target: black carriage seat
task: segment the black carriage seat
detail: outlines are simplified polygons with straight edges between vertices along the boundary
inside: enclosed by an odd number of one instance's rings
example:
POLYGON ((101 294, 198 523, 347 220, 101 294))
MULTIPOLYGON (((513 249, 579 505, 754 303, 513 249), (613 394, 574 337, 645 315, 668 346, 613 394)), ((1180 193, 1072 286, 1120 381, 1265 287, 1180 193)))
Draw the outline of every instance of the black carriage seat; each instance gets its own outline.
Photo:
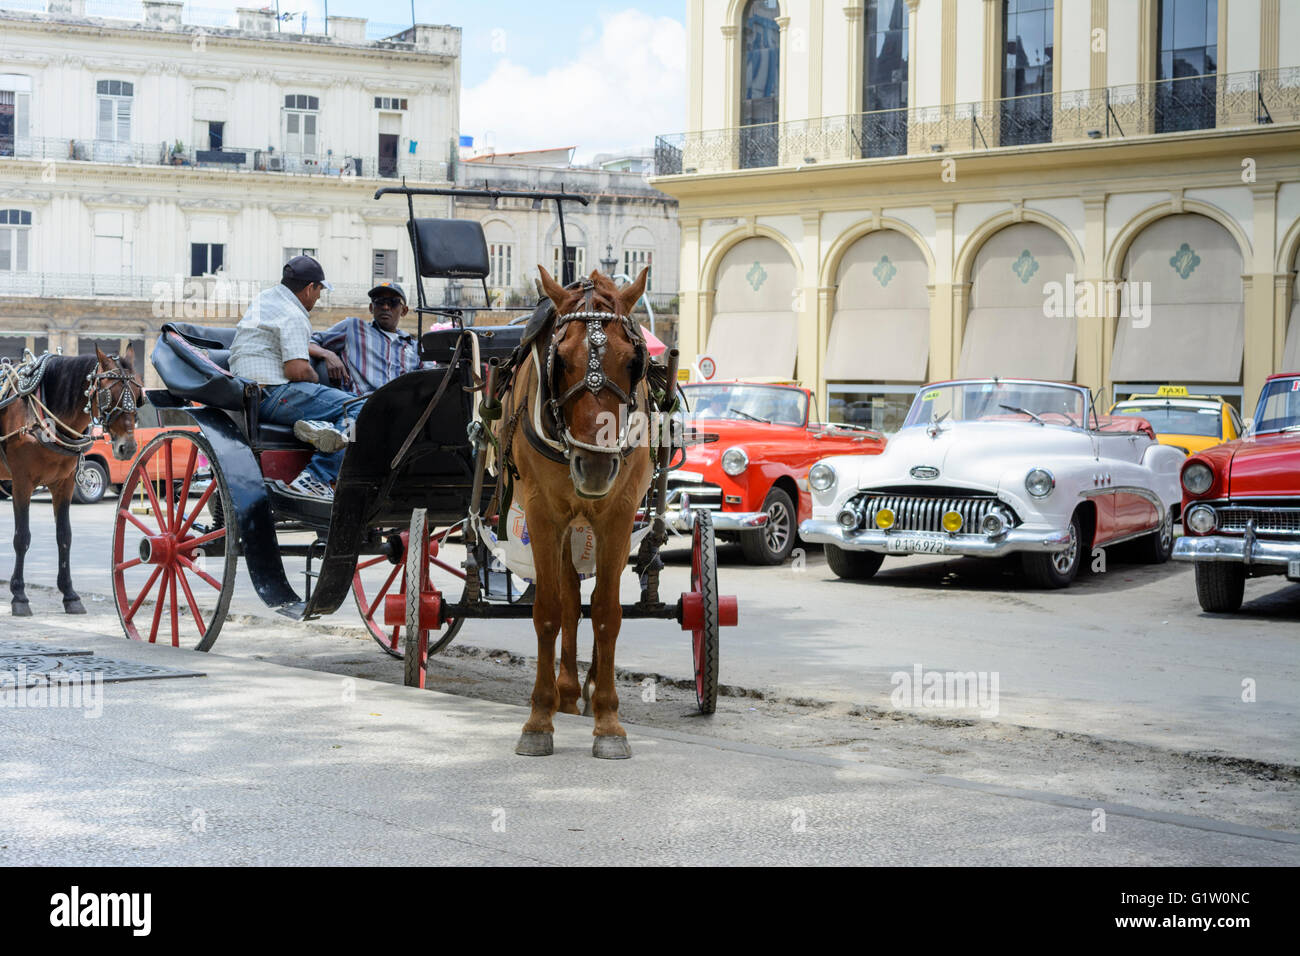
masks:
MULTIPOLYGON (((230 372, 230 350, 235 334, 234 327, 209 327, 183 323, 166 323, 152 355, 153 364, 168 391, 178 399, 198 402, 230 412, 247 435, 255 428, 258 447, 306 447, 293 435, 293 427, 260 421, 252 397, 258 394, 255 384, 230 372)), ((313 365, 321 384, 330 384, 324 361, 315 361, 313 365)))
POLYGON ((420 274, 425 277, 485 279, 490 273, 488 251, 482 226, 478 221, 457 219, 414 219, 409 222, 413 245, 419 252, 420 274))

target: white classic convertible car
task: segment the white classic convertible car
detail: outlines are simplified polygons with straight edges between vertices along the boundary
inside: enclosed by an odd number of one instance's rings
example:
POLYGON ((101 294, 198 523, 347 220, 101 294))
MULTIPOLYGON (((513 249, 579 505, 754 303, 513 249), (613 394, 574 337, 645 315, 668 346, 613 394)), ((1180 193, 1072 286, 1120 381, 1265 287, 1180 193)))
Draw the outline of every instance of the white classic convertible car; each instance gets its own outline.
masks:
POLYGON ((808 472, 814 514, 799 527, 804 541, 824 543, 829 568, 841 578, 870 578, 888 555, 919 554, 989 556, 1021 553, 1025 574, 1039 587, 1068 587, 1094 548, 1139 538, 1144 559, 1157 563, 1169 559, 1181 498, 1178 474, 1185 457, 1175 448, 1158 444, 1150 425, 1139 417, 1102 415, 1083 386, 1032 380, 974 379, 930 384, 919 390, 902 427, 878 456, 840 456, 822 459, 808 472))

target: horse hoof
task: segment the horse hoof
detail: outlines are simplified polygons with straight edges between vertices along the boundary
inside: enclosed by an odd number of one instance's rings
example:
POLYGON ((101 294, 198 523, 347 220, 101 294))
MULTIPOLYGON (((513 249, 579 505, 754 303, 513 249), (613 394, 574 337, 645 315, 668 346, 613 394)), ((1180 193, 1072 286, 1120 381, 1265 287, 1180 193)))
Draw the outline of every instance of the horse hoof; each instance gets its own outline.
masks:
POLYGON ((515 749, 516 755, 531 756, 548 756, 554 754, 553 733, 549 732, 535 732, 523 731, 515 749))
POLYGON ((16 600, 11 603, 11 615, 15 617, 31 617, 32 613, 29 602, 25 601, 18 601, 16 600))
POLYGON ((627 759, 632 756, 631 749, 626 737, 614 735, 595 736, 592 751, 594 757, 605 759, 627 759))
POLYGON ((64 602, 65 613, 70 614, 79 615, 87 613, 82 603, 78 598, 73 600, 64 602))

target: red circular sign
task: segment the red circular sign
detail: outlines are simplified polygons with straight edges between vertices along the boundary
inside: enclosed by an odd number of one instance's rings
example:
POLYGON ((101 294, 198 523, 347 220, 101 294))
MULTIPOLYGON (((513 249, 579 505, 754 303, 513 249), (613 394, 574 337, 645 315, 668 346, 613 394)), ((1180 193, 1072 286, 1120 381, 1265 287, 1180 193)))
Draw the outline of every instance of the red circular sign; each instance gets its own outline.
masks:
POLYGON ((712 379, 716 373, 716 363, 711 357, 706 356, 699 358, 698 367, 701 375, 706 381, 712 379))

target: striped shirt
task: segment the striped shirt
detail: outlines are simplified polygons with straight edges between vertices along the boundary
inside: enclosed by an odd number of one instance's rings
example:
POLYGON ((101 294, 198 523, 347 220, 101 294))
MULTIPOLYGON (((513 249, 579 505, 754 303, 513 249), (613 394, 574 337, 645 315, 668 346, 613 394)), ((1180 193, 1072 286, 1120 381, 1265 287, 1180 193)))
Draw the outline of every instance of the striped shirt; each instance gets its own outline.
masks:
POLYGON ((358 395, 370 393, 403 374, 419 369, 421 365, 416 338, 407 332, 386 333, 373 322, 349 316, 323 332, 315 332, 311 337, 315 343, 339 355, 344 363, 346 373, 344 387, 358 395))
POLYGON ((284 363, 297 359, 310 361, 311 326, 308 313, 295 294, 282 284, 277 284, 259 294, 253 301, 238 324, 230 355, 230 369, 235 375, 263 385, 280 385, 288 381, 284 371, 284 363))

